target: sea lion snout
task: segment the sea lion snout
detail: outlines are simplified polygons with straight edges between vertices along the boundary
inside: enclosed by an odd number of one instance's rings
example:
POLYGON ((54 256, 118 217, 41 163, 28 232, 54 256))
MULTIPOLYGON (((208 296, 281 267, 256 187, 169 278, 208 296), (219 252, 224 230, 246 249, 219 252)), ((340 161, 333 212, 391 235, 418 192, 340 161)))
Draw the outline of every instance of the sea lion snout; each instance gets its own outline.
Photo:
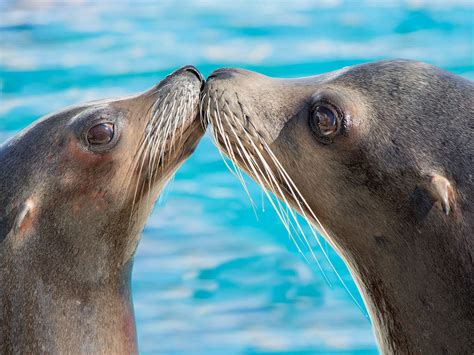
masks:
POLYGON ((182 71, 191 73, 196 76, 196 78, 202 83, 202 87, 205 83, 205 80, 203 76, 197 68, 191 65, 186 65, 177 71, 178 73, 182 71))
POLYGON ((197 79, 199 83, 199 88, 201 91, 205 84, 206 80, 201 73, 195 66, 191 65, 185 65, 166 76, 162 81, 158 83, 155 87, 163 86, 168 85, 169 81, 178 80, 182 80, 186 81, 193 82, 197 79))
POLYGON ((264 136, 269 145, 275 139, 288 118, 298 113, 299 108, 296 103, 287 99, 288 88, 283 85, 281 80, 273 78, 248 70, 236 68, 221 68, 211 73, 204 88, 202 96, 203 115, 206 119, 219 116, 219 121, 229 133, 234 129, 236 135, 242 133, 241 137, 252 136, 264 136), (247 131, 244 135, 242 130, 247 131), (267 95, 262 95, 263 91, 267 95))
POLYGON ((214 70, 209 76, 207 80, 207 81, 228 79, 240 74, 250 73, 252 72, 243 69, 237 68, 221 68, 214 70))

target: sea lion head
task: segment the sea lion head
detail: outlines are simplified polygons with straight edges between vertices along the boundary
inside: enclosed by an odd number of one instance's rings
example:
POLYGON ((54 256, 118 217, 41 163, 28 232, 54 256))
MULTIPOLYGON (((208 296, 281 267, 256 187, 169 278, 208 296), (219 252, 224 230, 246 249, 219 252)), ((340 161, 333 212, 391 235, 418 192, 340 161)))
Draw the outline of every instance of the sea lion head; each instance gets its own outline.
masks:
POLYGON ((130 261, 146 219, 160 191, 182 162, 191 154, 204 131, 198 115, 199 95, 204 80, 194 67, 188 66, 176 71, 145 92, 128 97, 92 102, 68 108, 40 119, 8 141, 0 150, 1 171, 0 181, 0 241, 27 257, 47 272, 59 265, 70 271, 74 280, 104 279, 113 270, 119 270, 130 261), (59 259, 67 261, 58 263, 59 259))
POLYGON ((468 120, 473 114, 473 85, 469 81, 424 63, 400 60, 369 63, 311 77, 292 79, 273 78, 242 69, 219 69, 210 75, 203 94, 203 114, 212 124, 215 137, 222 150, 259 183, 286 201, 323 231, 331 235, 330 239, 340 251, 373 250, 383 242, 397 241, 400 230, 408 224, 414 226, 427 215, 433 205, 437 205, 441 214, 450 214, 445 218, 454 218, 456 207, 463 203, 463 198, 454 192, 454 184, 463 189, 469 182, 469 153, 468 120), (421 191, 421 198, 414 192, 421 191))

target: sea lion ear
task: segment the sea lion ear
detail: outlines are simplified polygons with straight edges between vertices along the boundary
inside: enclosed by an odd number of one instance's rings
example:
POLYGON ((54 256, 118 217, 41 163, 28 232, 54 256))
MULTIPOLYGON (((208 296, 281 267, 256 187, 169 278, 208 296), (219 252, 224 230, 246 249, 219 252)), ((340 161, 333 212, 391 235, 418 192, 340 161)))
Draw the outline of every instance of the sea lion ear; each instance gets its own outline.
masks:
POLYGON ((434 205, 441 210, 448 216, 451 213, 456 211, 455 194, 454 188, 448 179, 438 174, 427 174, 429 175, 424 175, 422 179, 411 196, 410 201, 414 215, 418 220, 422 220, 427 216, 434 205))
POLYGON ((435 174, 430 177, 428 186, 427 187, 430 194, 434 201, 436 206, 441 209, 447 215, 454 210, 455 206, 454 190, 449 180, 444 177, 440 175, 435 174))
POLYGON ((31 227, 32 223, 34 203, 29 199, 22 203, 19 207, 12 231, 16 235, 24 232, 31 227))

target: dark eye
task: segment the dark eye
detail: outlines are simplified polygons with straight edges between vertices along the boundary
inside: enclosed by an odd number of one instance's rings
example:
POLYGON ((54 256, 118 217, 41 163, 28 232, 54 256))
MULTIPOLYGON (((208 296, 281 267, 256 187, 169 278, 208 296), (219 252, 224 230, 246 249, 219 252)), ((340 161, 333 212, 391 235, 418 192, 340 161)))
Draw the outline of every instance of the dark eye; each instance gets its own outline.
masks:
POLYGON ((109 143, 113 139, 114 135, 114 125, 111 123, 101 123, 90 128, 87 134, 87 140, 89 144, 94 145, 101 145, 109 143))
POLYGON ((319 138, 326 142, 330 142, 332 137, 338 132, 340 124, 339 114, 337 110, 331 105, 327 104, 320 104, 315 106, 311 117, 311 126, 313 130, 319 138))

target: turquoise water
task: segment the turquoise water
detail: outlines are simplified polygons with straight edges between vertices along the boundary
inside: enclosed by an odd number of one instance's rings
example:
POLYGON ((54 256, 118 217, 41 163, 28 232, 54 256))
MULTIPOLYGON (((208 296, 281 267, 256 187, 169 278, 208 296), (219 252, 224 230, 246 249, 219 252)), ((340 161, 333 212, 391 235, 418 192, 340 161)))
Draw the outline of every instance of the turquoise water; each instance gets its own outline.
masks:
MULTIPOLYGON (((206 75, 220 66, 240 66, 275 76, 289 77, 316 74, 367 61, 388 58, 408 58, 426 61, 474 80, 474 10, 470 1, 374 1, 348 2, 335 0, 319 1, 220 1, 104 2, 74 1, 75 5, 43 0, 39 1, 4 1, 0 3, 0 142, 41 116, 69 104, 145 90, 182 64, 194 64, 206 75)), ((140 350, 144 353, 182 354, 259 354, 266 353, 305 354, 377 354, 369 319, 357 303, 361 302, 350 276, 340 259, 326 246, 334 264, 356 299, 352 300, 318 250, 329 284, 313 263, 307 264, 299 254, 268 204, 262 206, 260 188, 249 181, 250 189, 257 206, 257 219, 239 182, 227 171, 210 139, 206 135, 195 153, 179 171, 149 219, 137 254, 133 276, 133 289, 140 350)))

